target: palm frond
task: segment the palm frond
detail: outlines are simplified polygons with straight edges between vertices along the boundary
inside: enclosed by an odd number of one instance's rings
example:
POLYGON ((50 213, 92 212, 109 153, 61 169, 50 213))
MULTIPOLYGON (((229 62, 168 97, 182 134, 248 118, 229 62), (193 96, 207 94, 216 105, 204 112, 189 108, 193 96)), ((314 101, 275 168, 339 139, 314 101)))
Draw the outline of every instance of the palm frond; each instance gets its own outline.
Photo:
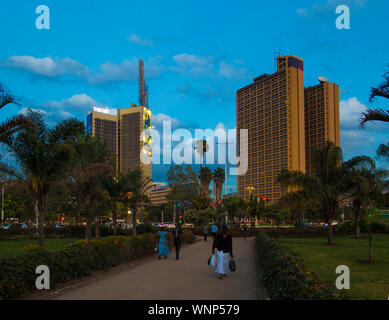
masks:
POLYGON ((14 96, 8 92, 8 91, 4 86, 4 85, 0 83, 0 109, 9 104, 14 104, 19 105, 19 104, 14 96))
POLYGON ((379 84, 377 88, 375 87, 372 88, 371 91, 369 99, 370 103, 374 101, 376 97, 381 97, 389 99, 389 72, 386 72, 383 77, 384 77, 384 81, 379 84))
POLYGON ((7 163, 0 162, 0 176, 6 177, 4 176, 10 176, 18 178, 21 176, 19 172, 14 168, 6 164, 7 163))
POLYGON ((19 115, 11 118, 1 123, 0 124, 0 142, 7 144, 11 144, 12 142, 12 136, 18 131, 28 126, 30 126, 34 124, 27 118, 23 115, 19 115))
POLYGON ((366 122, 372 121, 376 121, 389 122, 389 110, 377 109, 370 109, 362 113, 360 120, 360 127, 364 127, 366 122))

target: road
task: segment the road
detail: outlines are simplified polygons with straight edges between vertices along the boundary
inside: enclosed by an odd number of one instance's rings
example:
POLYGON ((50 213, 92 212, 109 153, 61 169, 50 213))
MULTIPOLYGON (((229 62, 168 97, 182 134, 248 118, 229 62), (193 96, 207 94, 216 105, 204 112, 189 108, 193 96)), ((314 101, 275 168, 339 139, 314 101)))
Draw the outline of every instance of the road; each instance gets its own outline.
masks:
POLYGON ((266 291, 262 288, 257 292, 257 274, 255 264, 254 239, 250 237, 246 240, 239 238, 233 238, 233 246, 237 270, 220 281, 214 269, 208 266, 207 262, 211 252, 212 243, 210 239, 206 242, 202 240, 182 248, 180 260, 175 260, 175 252, 171 251, 168 259, 147 258, 145 262, 123 271, 115 273, 99 280, 94 281, 73 290, 67 291, 62 295, 57 296, 56 299, 63 300, 71 300, 75 299, 86 300, 92 299, 103 300, 157 300, 207 299, 224 300, 246 300, 267 299, 266 291))

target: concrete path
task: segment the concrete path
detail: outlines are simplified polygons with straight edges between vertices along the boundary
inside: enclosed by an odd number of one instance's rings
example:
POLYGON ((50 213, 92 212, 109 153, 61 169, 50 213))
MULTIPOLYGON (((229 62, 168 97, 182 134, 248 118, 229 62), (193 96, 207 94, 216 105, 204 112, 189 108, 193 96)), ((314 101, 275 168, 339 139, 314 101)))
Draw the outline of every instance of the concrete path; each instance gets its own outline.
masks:
POLYGON ((255 263, 254 238, 245 239, 233 238, 233 246, 237 268, 236 272, 230 274, 221 281, 214 270, 206 264, 211 252, 212 241, 208 238, 208 242, 200 241, 182 248, 180 260, 175 260, 175 252, 171 251, 168 259, 150 259, 144 263, 73 290, 55 298, 60 300, 85 299, 114 299, 119 300, 136 299, 155 300, 206 299, 227 300, 231 299, 243 300, 266 299, 265 289, 257 293, 257 275, 255 263))

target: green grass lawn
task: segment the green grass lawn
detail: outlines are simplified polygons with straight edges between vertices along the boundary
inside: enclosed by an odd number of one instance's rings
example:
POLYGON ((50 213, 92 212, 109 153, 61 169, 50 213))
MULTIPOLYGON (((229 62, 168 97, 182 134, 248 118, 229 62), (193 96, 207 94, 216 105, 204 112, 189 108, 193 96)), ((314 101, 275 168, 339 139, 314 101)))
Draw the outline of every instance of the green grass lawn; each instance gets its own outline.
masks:
POLYGON ((368 260, 368 244, 367 235, 362 234, 363 239, 358 240, 351 237, 351 236, 335 237, 336 246, 330 246, 326 245, 326 239, 320 238, 294 239, 296 238, 279 238, 277 241, 302 257, 308 270, 314 272, 335 286, 335 282, 338 275, 335 272, 336 267, 340 265, 347 265, 350 270, 350 290, 348 290, 353 299, 364 299, 387 300, 389 295, 389 234, 375 234, 373 237, 373 258, 375 263, 370 265, 362 261, 368 260))
MULTIPOLYGON (((19 239, 21 240, 0 240, 0 256, 4 255, 9 256, 15 256, 21 253, 23 247, 29 244, 39 244, 39 241, 37 240, 19 239)), ((57 251, 62 249, 71 242, 78 240, 77 239, 62 238, 64 239, 45 239, 45 249, 52 252, 57 251)))

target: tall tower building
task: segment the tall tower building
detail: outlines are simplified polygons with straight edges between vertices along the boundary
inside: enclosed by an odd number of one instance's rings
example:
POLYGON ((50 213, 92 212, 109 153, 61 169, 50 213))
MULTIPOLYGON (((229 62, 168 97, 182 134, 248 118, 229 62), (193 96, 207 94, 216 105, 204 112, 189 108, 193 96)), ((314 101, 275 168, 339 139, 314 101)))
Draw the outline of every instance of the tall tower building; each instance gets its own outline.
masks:
MULTIPOLYGON (((101 112, 92 111, 88 114, 87 119, 87 130, 92 136, 99 137, 105 144, 109 154, 111 158, 114 162, 117 170, 118 166, 118 120, 117 116, 101 112)), ((94 109, 98 110, 97 108, 94 109)))
POLYGON ((144 77, 144 68, 143 61, 139 60, 139 99, 143 104, 137 107, 134 103, 130 108, 123 108, 117 109, 117 115, 109 115, 105 109, 94 108, 98 111, 90 112, 87 117, 87 130, 93 136, 99 137, 106 143, 108 150, 114 161, 118 172, 124 173, 129 170, 139 168, 142 170, 144 177, 152 178, 152 165, 151 161, 152 153, 151 119, 152 115, 151 110, 147 107, 148 101, 148 91, 144 77))
POLYGON ((327 82, 327 79, 320 77, 319 79, 321 83, 315 86, 309 87, 305 89, 305 130, 306 152, 306 172, 310 174, 314 174, 314 164, 311 153, 311 148, 316 148, 321 146, 327 141, 331 141, 335 143, 335 145, 340 146, 340 134, 339 111, 339 89, 338 84, 327 82))
POLYGON ((145 177, 152 178, 152 169, 151 158, 152 154, 151 123, 151 110, 144 106, 134 106, 130 108, 118 109, 119 129, 119 172, 126 172, 127 170, 131 170, 140 167, 145 177))
POLYGON ((238 196, 247 199, 251 194, 265 197, 271 202, 276 201, 289 190, 281 189, 281 185, 275 182, 282 169, 297 170, 305 172, 305 147, 304 124, 304 79, 303 60, 294 55, 277 57, 277 72, 270 75, 264 74, 254 79, 252 83, 238 90, 236 94, 237 114, 237 156, 240 156, 240 129, 248 129, 248 170, 246 174, 237 177, 238 196))

